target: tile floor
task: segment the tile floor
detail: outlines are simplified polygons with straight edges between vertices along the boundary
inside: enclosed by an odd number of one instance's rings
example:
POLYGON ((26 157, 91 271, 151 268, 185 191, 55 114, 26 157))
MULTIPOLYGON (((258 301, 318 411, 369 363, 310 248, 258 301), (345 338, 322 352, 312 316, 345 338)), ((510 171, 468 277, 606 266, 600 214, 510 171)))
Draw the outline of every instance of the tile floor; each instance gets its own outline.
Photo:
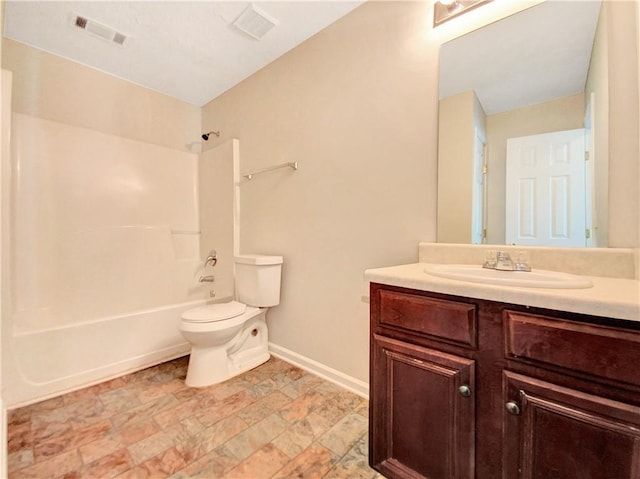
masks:
POLYGON ((383 478, 367 466, 367 424, 368 402, 360 397, 276 358, 251 371, 218 385, 196 389, 184 386, 187 364, 185 357, 62 396, 9 412, 9 478, 119 478, 170 478, 174 479, 193 478, 383 478))

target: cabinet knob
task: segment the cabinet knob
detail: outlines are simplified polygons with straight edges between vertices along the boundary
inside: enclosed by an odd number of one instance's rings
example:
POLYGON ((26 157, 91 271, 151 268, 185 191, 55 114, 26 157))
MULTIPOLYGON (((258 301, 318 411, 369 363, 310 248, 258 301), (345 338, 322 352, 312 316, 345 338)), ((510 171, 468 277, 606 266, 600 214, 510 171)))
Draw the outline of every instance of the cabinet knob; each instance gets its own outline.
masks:
POLYGON ((519 415, 520 413, 520 409, 517 403, 513 401, 510 401, 506 403, 505 407, 508 412, 513 415, 519 415))
POLYGON ((471 390, 468 385, 463 385, 459 387, 459 390, 460 394, 464 397, 470 397, 471 395, 471 390))

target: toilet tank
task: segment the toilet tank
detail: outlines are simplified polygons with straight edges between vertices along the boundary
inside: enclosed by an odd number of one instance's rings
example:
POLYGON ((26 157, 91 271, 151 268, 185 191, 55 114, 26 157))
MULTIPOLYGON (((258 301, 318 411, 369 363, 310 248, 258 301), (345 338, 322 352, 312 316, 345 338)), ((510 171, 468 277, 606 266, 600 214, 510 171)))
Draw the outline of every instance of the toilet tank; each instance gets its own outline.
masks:
POLYGON ((269 256, 248 254, 246 255, 240 255, 235 257, 235 275, 237 300, 248 305, 258 307, 268 307, 278 305, 280 300, 281 271, 283 260, 282 256, 269 256))

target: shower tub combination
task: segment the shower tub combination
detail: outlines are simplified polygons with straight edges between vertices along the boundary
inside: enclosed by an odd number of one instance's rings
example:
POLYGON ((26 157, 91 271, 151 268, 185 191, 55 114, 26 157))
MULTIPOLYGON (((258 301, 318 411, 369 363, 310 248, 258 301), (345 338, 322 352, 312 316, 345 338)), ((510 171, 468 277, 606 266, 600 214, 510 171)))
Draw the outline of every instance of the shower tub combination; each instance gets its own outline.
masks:
MULTIPOLYGON (((10 292, 3 301, 2 336, 2 399, 9 408, 36 402, 187 354, 191 348, 178 331, 181 312, 207 302, 211 285, 197 282, 202 270, 200 247, 201 237, 198 202, 198 154, 14 112, 11 119, 11 182, 9 251, 11 282, 2 285, 10 292)), ((217 269, 216 290, 225 278, 217 269)))
POLYGON ((3 379, 11 386, 7 388, 7 403, 13 407, 38 401, 115 377, 188 354, 191 345, 183 339, 177 328, 179 318, 185 310, 206 304, 205 300, 200 300, 170 305, 92 321, 44 330, 13 334, 13 342, 16 377, 3 379))
POLYGON ((207 303, 209 287, 197 282, 198 274, 202 274, 202 263, 196 258, 176 258, 172 232, 166 227, 128 227, 103 229, 76 234, 77 240, 66 242, 64 248, 57 247, 54 256, 58 264, 51 267, 56 271, 64 271, 56 285, 53 281, 38 283, 39 278, 29 281, 23 280, 23 293, 16 296, 16 308, 11 316, 12 332, 9 338, 3 337, 3 375, 4 399, 11 408, 39 401, 188 354, 191 348, 178 331, 179 319, 184 311, 207 303), (128 260, 114 262, 114 257, 128 260), (35 298, 41 298, 41 303, 37 304, 35 298), (77 266, 70 266, 74 259, 77 266))

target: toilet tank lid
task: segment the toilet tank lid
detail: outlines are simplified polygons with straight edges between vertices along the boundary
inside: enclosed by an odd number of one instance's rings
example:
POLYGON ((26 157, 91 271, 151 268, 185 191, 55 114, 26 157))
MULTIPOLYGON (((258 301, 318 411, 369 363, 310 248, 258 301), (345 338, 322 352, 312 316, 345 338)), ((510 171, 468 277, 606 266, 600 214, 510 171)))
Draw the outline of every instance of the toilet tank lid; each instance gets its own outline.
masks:
POLYGON ((236 263, 256 265, 268 265, 283 264, 283 256, 272 256, 253 254, 245 254, 241 255, 235 256, 235 261, 236 263))

